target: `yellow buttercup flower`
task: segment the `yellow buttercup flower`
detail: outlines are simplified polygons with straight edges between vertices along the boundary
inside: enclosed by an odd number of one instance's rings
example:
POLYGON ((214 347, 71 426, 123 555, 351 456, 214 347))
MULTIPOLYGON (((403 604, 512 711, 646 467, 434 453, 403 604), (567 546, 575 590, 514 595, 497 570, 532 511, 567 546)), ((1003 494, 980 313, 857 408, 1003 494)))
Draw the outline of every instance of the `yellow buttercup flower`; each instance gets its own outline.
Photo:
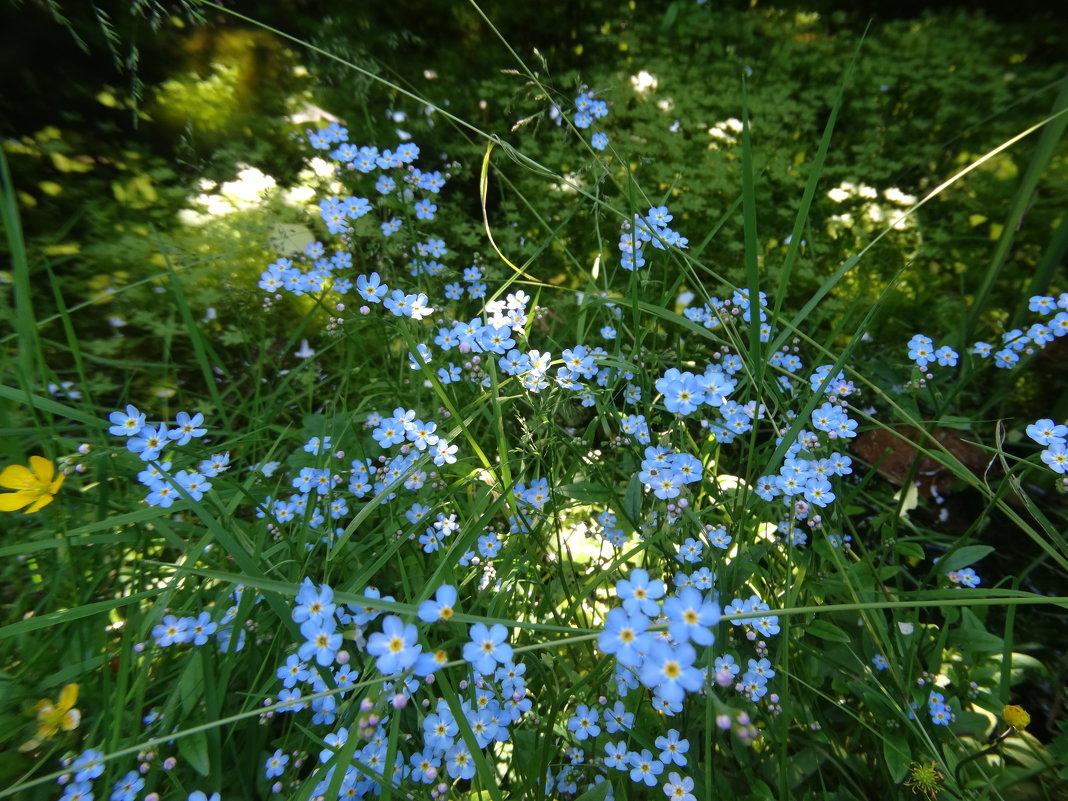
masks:
POLYGON ((51 502, 65 479, 62 473, 55 477, 55 467, 52 462, 42 456, 30 456, 30 467, 19 465, 10 465, 0 472, 0 487, 16 491, 12 493, 0 494, 0 511, 14 511, 26 506, 25 514, 35 513, 51 502))
POLYGON ((1004 705, 1002 712, 1002 716, 1006 723, 1013 728, 1020 731, 1024 730, 1030 722, 1030 716, 1022 707, 1015 705, 1004 705))
POLYGON ((33 708, 37 718, 37 730, 35 736, 19 748, 23 751, 32 750, 47 740, 53 738, 60 730, 71 731, 80 724, 81 712, 73 706, 77 700, 79 688, 75 682, 64 686, 57 704, 46 698, 38 702, 33 708))

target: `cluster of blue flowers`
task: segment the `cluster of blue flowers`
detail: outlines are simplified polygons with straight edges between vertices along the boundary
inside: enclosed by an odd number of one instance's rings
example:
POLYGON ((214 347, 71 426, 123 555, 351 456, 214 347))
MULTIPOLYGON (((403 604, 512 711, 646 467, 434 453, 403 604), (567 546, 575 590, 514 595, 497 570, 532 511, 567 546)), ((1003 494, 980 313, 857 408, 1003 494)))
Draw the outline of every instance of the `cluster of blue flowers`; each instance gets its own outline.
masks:
MULTIPOLYGON (((656 390, 663 396, 664 407, 670 412, 684 416, 696 412, 702 404, 718 409, 728 403, 730 394, 736 389, 737 384, 727 373, 714 365, 709 365, 700 376, 687 371, 680 372, 677 368, 670 368, 655 383, 656 390)), ((730 427, 730 418, 724 418, 728 428, 730 427)))
MULTIPOLYGON (((399 451, 389 458, 383 456, 377 461, 365 458, 351 459, 347 485, 333 462, 344 458, 344 452, 327 453, 331 437, 312 437, 304 447, 305 451, 328 462, 322 467, 305 466, 296 468, 290 484, 295 491, 285 498, 266 497, 256 510, 260 518, 269 517, 274 524, 297 522, 316 531, 329 520, 334 528, 323 536, 322 541, 330 546, 344 529, 336 524, 355 513, 349 502, 381 497, 385 502, 395 499, 401 487, 415 494, 425 485, 429 474, 420 467, 428 461, 439 467, 456 463, 458 447, 439 434, 437 423, 418 419, 414 410, 397 407, 389 418, 372 411, 366 419, 373 443, 384 451, 396 447, 399 451)), ((276 465, 260 467, 265 475, 273 475, 276 465)))
POLYGON ((643 246, 648 243, 657 249, 664 250, 670 247, 686 248, 689 240, 666 225, 674 219, 665 206, 651 207, 645 216, 635 214, 632 220, 623 222, 618 247, 621 255, 619 264, 628 271, 633 271, 646 265, 643 246))
POLYGON ((724 609, 727 615, 746 615, 731 621, 732 625, 743 628, 748 630, 747 638, 753 639, 757 636, 770 637, 779 633, 778 616, 763 613, 771 612, 771 607, 756 595, 752 595, 747 599, 735 599, 724 609))
MULTIPOLYGON (((616 658, 616 686, 621 698, 640 686, 651 691, 650 703, 655 711, 670 717, 682 711, 686 695, 705 692, 714 684, 735 689, 752 702, 767 695, 767 682, 775 676, 763 639, 757 642, 758 658, 748 660, 748 670, 739 678, 740 668, 732 654, 716 656, 711 668, 697 667, 703 661, 696 649, 715 646, 714 627, 721 621, 720 605, 706 593, 711 589, 713 576, 707 567, 693 574, 679 573, 674 577, 675 592, 669 596, 664 581, 652 579, 646 570, 636 569, 614 586, 621 605, 610 610, 597 640, 599 650, 616 658)), ((656 738, 657 755, 646 748, 630 751, 625 740, 606 742, 603 766, 628 773, 633 783, 653 787, 668 766, 686 767, 689 744, 675 728, 656 738)), ((579 703, 566 725, 577 743, 595 739, 604 731, 609 736, 631 729, 635 716, 618 700, 610 708, 606 699, 601 698, 602 709, 579 703)), ((746 630, 750 640, 779 633, 778 620, 757 596, 732 601, 724 611, 737 616, 731 624, 746 630)), ((693 780, 672 772, 662 789, 671 797, 687 797, 693 780)), ((570 765, 548 782, 566 793, 570 765)), ((572 764, 582 763, 582 751, 572 749, 572 764)), ((756 733, 746 724, 743 736, 753 737, 756 733)), ((730 727, 729 717, 723 725, 730 727)))
MULTIPOLYGON (((93 801, 93 782, 103 774, 104 768, 103 758, 105 754, 93 749, 87 749, 72 761, 65 765, 68 771, 61 779, 63 786, 63 794, 60 801, 93 801)), ((137 792, 142 788, 138 786, 133 792, 137 792)), ((124 780, 120 786, 125 784, 124 780)))
POLYGON ((647 489, 651 489, 657 498, 662 499, 674 498, 680 496, 683 485, 698 483, 703 480, 704 468, 701 462, 691 454, 676 452, 669 448, 650 446, 645 449, 645 457, 642 462, 638 478, 647 489))
MULTIPOLYGON (((812 430, 802 429, 787 449, 777 473, 758 477, 754 488, 757 496, 766 501, 780 498, 794 520, 810 519, 812 509, 828 507, 837 498, 831 479, 852 473, 851 459, 831 447, 838 440, 848 440, 856 437, 857 421, 849 415, 850 401, 857 393, 855 385, 840 372, 832 377, 832 365, 821 365, 812 372, 808 381, 810 391, 823 393, 827 399, 811 413, 812 430)), ((702 426, 714 432, 718 441, 726 445, 751 431, 757 422, 766 418, 766 407, 753 401, 741 405, 730 398, 739 390, 739 381, 745 374, 741 372, 741 359, 729 351, 722 351, 717 364, 709 364, 701 374, 670 368, 654 383, 667 411, 683 419, 709 406, 715 414, 711 420, 701 420, 702 426)), ((747 290, 737 290, 729 302, 713 299, 689 318, 713 327, 731 316, 749 320, 752 311, 747 290)), ((793 392, 792 375, 804 368, 803 362, 794 354, 779 351, 771 356, 770 363, 783 371, 778 381, 785 392, 793 392)), ((770 338, 771 326, 765 322, 767 298, 760 292, 758 308, 759 319, 770 338)), ((787 520, 780 523, 780 528, 791 532, 791 542, 801 545, 805 540, 803 533, 794 534, 792 523, 787 520)), ((672 484, 661 497, 675 497, 677 484, 672 484)), ((811 521, 818 526, 818 516, 811 521)))
MULTIPOLYGON (((718 447, 767 426, 786 453, 750 489, 773 508, 778 548, 806 545, 798 520, 818 531, 852 469, 851 459, 834 448, 857 436, 856 387, 828 363, 808 371, 795 348, 787 347, 769 357, 784 397, 806 389, 822 396, 806 425, 788 444, 783 442, 793 411, 779 419, 758 398, 741 355, 723 347, 703 369, 667 368, 655 382, 656 397, 647 399, 619 355, 589 341, 562 348, 559 358, 531 347, 532 298, 517 290, 464 311, 463 301, 486 299, 486 276, 476 262, 447 284, 449 250, 442 238, 398 237, 407 272, 423 288, 442 277, 441 302, 449 312, 438 311, 436 294, 388 287, 377 271, 347 278, 354 261, 346 248, 331 254, 316 240, 300 255, 276 260, 262 275, 260 286, 271 295, 355 291, 365 304, 361 316, 379 305, 415 336, 406 365, 437 391, 510 385, 534 395, 556 388, 617 422, 615 445, 636 446, 627 468, 644 488, 635 519, 623 521, 613 509, 599 509, 593 534, 621 550, 632 532, 643 535, 681 521, 715 464, 669 444, 695 415, 718 447)), ((274 672, 281 686, 261 720, 309 711, 305 725, 329 728, 313 779, 317 796, 339 782, 341 798, 376 795, 386 782, 424 785, 435 800, 448 794, 450 781, 473 779, 478 750, 505 743, 534 706, 505 625, 476 623, 467 628, 460 659, 428 646, 440 627, 457 625, 457 587, 445 583, 417 607, 417 622, 387 611, 395 600, 371 586, 361 590, 367 605, 336 603, 332 587, 304 578, 293 604, 290 646, 274 672), (404 732, 390 765, 388 722, 411 703, 418 728, 404 732), (464 671, 458 693, 442 689, 445 666, 464 671)), ((597 636, 598 650, 615 658, 614 697, 576 705, 566 723, 566 763, 545 777, 546 793, 577 794, 580 779, 601 784, 616 769, 642 787, 656 787, 670 767, 685 767, 690 744, 675 728, 633 750, 625 738, 605 743, 603 760, 587 763, 580 745, 607 736, 622 738, 634 725, 636 706, 623 701, 632 693, 667 718, 681 714, 688 697, 722 688, 774 714, 778 700, 768 684, 776 675, 765 640, 779 633, 778 618, 758 595, 733 599, 722 612, 731 617, 727 640, 754 643, 755 655, 709 654, 722 615, 706 553, 725 557, 740 532, 714 509, 704 509, 698 525, 669 543, 684 570, 660 580, 637 568, 614 586, 620 605, 609 611, 597 636)), ((257 503, 257 514, 276 538, 292 529, 326 530, 320 541, 333 548, 362 500, 411 526, 398 532, 428 555, 441 553, 461 528, 459 510, 419 492, 458 459, 458 448, 446 438, 444 411, 435 422, 400 404, 388 415, 369 412, 355 459, 347 459, 326 432, 310 436, 277 483, 293 492, 257 503)), ((319 204, 325 229, 350 244, 361 218, 400 202, 419 220, 434 220, 446 175, 414 167, 420 149, 404 142, 393 151, 349 144, 346 130, 337 125, 309 134, 310 144, 336 160, 338 177, 376 174, 377 205, 359 194, 330 196, 319 204)), ((511 486, 498 523, 484 524, 476 544, 447 567, 483 566, 480 588, 500 586, 493 567, 508 537, 528 535, 553 513, 554 486, 530 475, 511 486)), ((179 414, 173 428, 145 425, 144 415, 132 406, 111 415, 112 431, 146 462, 160 462, 165 445, 181 446, 205 434, 202 415, 179 414)), ((209 610, 187 617, 166 613, 151 633, 159 648, 217 640, 223 653, 242 649, 245 630, 237 625, 239 590, 233 607, 217 620, 209 610)), ((229 463, 226 453, 170 474, 172 463, 153 464, 141 474, 150 505, 167 507, 184 494, 198 501, 229 463)), ((686 248, 688 241, 669 227, 673 216, 661 205, 625 223, 619 245, 624 270, 646 265, 644 246, 686 248)), ((766 295, 741 291, 684 309, 685 317, 710 329, 758 318, 761 341, 771 341, 766 295)), ((1052 470, 1068 473, 1067 427, 1044 419, 1027 428, 1052 470)), ((908 345, 918 369, 958 363, 958 353, 919 334, 908 345)), ((1068 315, 1061 311, 1048 323, 1005 340, 1012 354, 1068 332, 1068 315)), ((279 793, 288 771, 295 787, 301 758, 277 748, 264 763, 264 775, 279 793)), ((585 93, 576 99, 575 126, 585 129, 607 114, 607 105, 585 93)), ((607 343, 618 339, 622 316, 616 306, 600 297, 593 299, 609 318, 599 332, 607 343)), ((694 780, 672 771, 661 787, 669 798, 693 799, 694 780)), ((939 693, 932 693, 929 708, 933 722, 947 726, 953 714, 939 693)), ((978 586, 975 570, 965 567, 947 575, 957 586, 978 586)), ((1068 297, 1032 299, 1032 310, 1048 315, 1068 297)), ((401 231, 403 221, 395 216, 379 224, 384 238, 401 231)), ((745 715, 736 718, 743 739, 758 736, 745 715)), ((280 465, 275 461, 255 468, 265 478, 273 477, 280 465)), ((67 787, 90 782, 84 763, 67 787)), ((827 543, 842 548, 849 535, 827 533, 827 543)), ((595 132, 593 147, 604 148, 608 139, 595 132)), ((889 662, 878 654, 872 662, 881 671, 889 662)))
POLYGON ((1035 295, 1029 299, 1029 310, 1044 318, 1053 315, 1050 319, 1036 321, 1027 330, 1015 329, 1003 333, 1000 348, 982 341, 977 342, 972 346, 971 353, 986 358, 993 354, 995 366, 1005 369, 1013 368, 1020 362, 1021 354, 1028 355, 1043 348, 1055 339, 1068 335, 1068 293, 1062 293, 1055 299, 1048 296, 1035 295))
POLYGON ((807 516, 809 506, 825 507, 836 499, 830 479, 835 476, 844 476, 852 473, 852 459, 836 451, 823 458, 796 458, 788 455, 777 474, 759 477, 755 485, 756 494, 763 499, 769 501, 781 495, 785 504, 793 507, 801 519, 807 516), (797 507, 802 501, 799 496, 803 496, 803 501, 807 506, 797 507))
MULTIPOLYGON (((196 615, 179 617, 172 614, 164 614, 162 620, 153 629, 151 633, 155 645, 162 648, 185 644, 200 646, 207 644, 213 635, 220 651, 226 653, 239 651, 244 647, 246 635, 242 627, 233 625, 240 611, 240 603, 245 593, 245 587, 238 585, 231 593, 233 603, 216 622, 210 611, 202 611, 196 615)), ((263 599, 259 594, 254 592, 255 603, 263 599)))
MULTIPOLYGON (((608 113, 606 101, 594 99, 593 91, 586 91, 575 98, 574 104, 576 109, 573 119, 574 125, 580 129, 588 129, 593 125, 594 121, 606 117, 608 113)), ((608 136, 602 132, 594 132, 591 137, 590 144, 595 150, 602 151, 608 146, 608 136)))
MULTIPOLYGON (((1036 321, 1027 330, 1013 329, 1002 334, 1000 347, 981 341, 974 342, 969 352, 983 358, 992 357, 997 368, 1010 369, 1019 364, 1022 355, 1029 355, 1051 343, 1054 339, 1068 335, 1068 293, 1063 293, 1057 298, 1038 295, 1029 298, 1029 310, 1049 319, 1036 321)), ((908 355, 921 373, 926 373, 932 363, 942 366, 956 366, 960 355, 947 344, 935 349, 932 338, 917 333, 908 343, 908 355)))
MULTIPOLYGON (((440 327, 433 343, 444 353, 455 351, 471 358, 461 366, 451 361, 436 370, 435 376, 443 384, 451 384, 466 379, 476 386, 489 387, 493 380, 487 371, 484 359, 488 354, 496 358, 494 364, 503 376, 515 377, 526 391, 536 394, 550 387, 550 369, 553 363, 553 354, 535 349, 524 349, 530 315, 526 307, 531 298, 522 291, 507 294, 505 300, 493 300, 485 304, 482 316, 451 321, 449 325, 440 327)), ((631 382, 634 372, 604 363, 611 361, 610 355, 603 347, 578 344, 561 352, 561 361, 551 381, 557 386, 578 393, 582 406, 593 407, 596 395, 590 384, 591 380, 599 387, 609 390, 619 381, 631 382)), ((432 370, 436 354, 429 345, 421 342, 409 357, 412 369, 432 370)), ((640 391, 628 383, 625 390, 634 403, 640 396, 640 391)))
POLYGON ((980 584, 981 580, 973 568, 968 567, 950 571, 946 574, 952 584, 959 587, 974 588, 980 584))
MULTIPOLYGON (((605 756, 603 762, 605 766, 628 774, 632 782, 640 786, 655 787, 666 767, 676 765, 684 768, 688 763, 687 753, 690 747, 688 740, 682 738, 677 730, 669 729, 666 735, 658 736, 653 743, 658 752, 655 756, 648 748, 630 751, 624 741, 608 742, 605 747, 605 756)), ((662 788, 668 798, 695 799, 689 791, 693 789, 694 781, 672 770, 662 788)), ((568 783, 566 773, 562 771, 555 779, 555 786, 565 792, 576 792, 568 783)), ((549 781, 550 790, 554 782, 549 781)), ((612 797, 611 791, 607 797, 612 797)))
MULTIPOLYGON (((94 782, 103 775, 105 754, 95 749, 87 749, 73 759, 65 758, 63 762, 65 771, 59 779, 63 791, 59 801, 95 801, 94 782)), ((114 782, 109 797, 110 801, 137 801, 140 797, 147 801, 159 801, 159 793, 151 793, 144 796, 140 795, 145 786, 146 781, 142 771, 131 770, 114 782)), ((188 794, 187 801, 220 801, 220 793, 214 793, 210 796, 198 790, 188 794)), ((147 768, 147 763, 142 764, 147 768)))
POLYGON ((126 438, 127 449, 151 464, 138 474, 138 481, 149 489, 146 501, 149 505, 167 508, 184 495, 198 502, 212 486, 209 479, 227 470, 229 466, 229 453, 215 454, 197 464, 196 469, 182 469, 172 474, 172 462, 163 460, 163 449, 169 445, 177 447, 185 446, 195 438, 202 438, 208 431, 201 427, 204 421, 203 414, 190 415, 184 411, 177 414, 174 427, 169 429, 165 422, 155 427, 145 424, 145 415, 132 405, 127 405, 125 412, 117 411, 109 414, 110 434, 126 438))
POLYGON ((946 344, 936 349, 932 340, 923 334, 917 334, 908 342, 908 357, 914 361, 918 370, 925 373, 933 360, 940 366, 956 366, 960 355, 946 344))
MULTIPOLYGON (((616 657, 616 685, 621 698, 640 685, 652 690, 652 708, 670 716, 680 712, 685 695, 702 689, 706 683, 705 672, 696 666, 697 654, 691 642, 705 647, 715 642, 711 630, 719 621, 719 606, 694 586, 691 578, 682 573, 677 593, 666 598, 663 581, 651 580, 646 571, 638 569, 615 586, 624 606, 610 610, 597 647, 616 657), (659 618, 662 611, 669 630, 658 635, 651 629, 653 618, 659 618)), ((674 728, 655 738, 656 755, 647 748, 630 750, 626 740, 608 739, 604 744, 603 767, 626 773, 639 786, 656 787, 666 766, 686 767, 689 742, 674 728)), ((601 734, 618 736, 633 729, 635 715, 620 699, 611 704, 602 696, 599 707, 578 703, 566 725, 576 743, 598 739, 601 734)), ((569 763, 554 774, 551 770, 546 777, 546 792, 576 793, 578 789, 576 769, 586 763, 583 750, 569 747, 569 763)), ((672 771, 663 787, 665 793, 684 798, 693 786, 693 780, 672 771)), ((596 773, 592 784, 600 784, 607 777, 596 773)), ((702 586, 710 586, 710 573, 702 586)), ((606 797, 614 797, 611 785, 606 797)))
POLYGON ((483 270, 477 263, 473 263, 462 271, 462 282, 456 281, 444 284, 444 297, 448 300, 460 300, 465 294, 472 299, 480 299, 485 298, 487 286, 483 279, 483 270))
MULTIPOLYGON (((406 410, 399 407, 394 409, 391 417, 383 418, 376 413, 372 413, 367 422, 369 427, 374 426, 372 436, 382 449, 388 449, 392 446, 408 443, 419 452, 426 452, 431 455, 435 465, 440 466, 455 462, 457 447, 451 444, 437 433, 436 423, 415 419, 415 410, 406 410)), ((402 454, 410 455, 409 448, 402 448, 402 454)))
POLYGON ((196 617, 178 617, 169 614, 164 616, 163 620, 153 629, 152 635, 158 646, 165 647, 176 644, 190 644, 198 646, 206 644, 210 636, 218 630, 218 624, 212 621, 210 613, 203 612, 196 617))
POLYGON ((641 444, 649 444, 651 440, 648 423, 644 415, 638 414, 625 414, 620 417, 619 422, 620 433, 623 437, 631 439, 641 444))
POLYGON ((955 718, 953 711, 942 694, 936 691, 930 691, 928 698, 928 711, 932 721, 935 725, 944 726, 949 726, 955 718))
MULTIPOLYGON (((654 707, 667 714, 678 714, 686 693, 699 691, 705 684, 705 675, 696 665, 697 652, 691 643, 708 647, 715 642, 711 628, 719 622, 720 606, 694 588, 685 588, 663 601, 663 609, 658 601, 665 596, 666 588, 661 580, 651 580, 646 570, 636 569, 625 579, 616 583, 616 592, 623 605, 608 611, 604 629, 598 637, 598 646, 604 653, 613 655, 619 667, 637 677, 642 685, 653 691, 654 707), (669 637, 657 636, 647 630, 662 613, 667 620, 669 637)), ((629 687, 629 680, 624 679, 624 685, 629 687)))
POLYGON ((312 241, 297 258, 299 263, 295 263, 291 258, 281 257, 267 267, 260 277, 259 287, 276 300, 285 291, 297 296, 324 292, 328 290, 344 295, 352 289, 351 279, 335 274, 352 266, 352 255, 344 251, 336 251, 329 258, 325 255, 321 241, 312 241), (302 270, 302 263, 308 268, 302 270))
POLYGON ((1059 474, 1064 475, 1068 474, 1068 426, 1055 423, 1052 419, 1043 418, 1026 427, 1026 432, 1029 437, 1038 444, 1044 447, 1039 457, 1050 469, 1059 474))
MULTIPOLYGON (((770 679, 775 677, 776 673, 772 668, 770 661, 764 657, 758 660, 748 659, 748 668, 735 685, 736 689, 752 701, 756 701, 764 697, 767 693, 767 684, 770 679)), ((722 666, 717 660, 717 670, 729 672, 736 676, 741 667, 733 663, 733 659, 728 656, 724 658, 722 666)))
MULTIPOLYGON (((947 727, 957 718, 952 705, 960 703, 955 699, 947 700, 944 694, 933 689, 928 691, 925 699, 927 711, 931 721, 936 726, 947 727)), ((871 660, 877 672, 881 672, 890 668, 890 662, 883 654, 876 654, 871 660)), ((916 681, 919 688, 935 682, 935 677, 924 671, 916 681)), ((910 703, 908 714, 910 719, 915 719, 915 713, 923 701, 914 701, 910 703)), ((972 682, 968 686, 968 690, 973 692, 977 689, 978 685, 972 682)))
MULTIPOLYGON (((312 148, 327 151, 336 162, 337 175, 379 173, 374 185, 378 194, 413 212, 416 220, 434 220, 438 208, 431 198, 440 193, 448 178, 439 170, 424 171, 412 165, 421 153, 418 146, 410 142, 402 142, 393 150, 380 150, 373 146, 358 146, 348 143, 348 130, 336 124, 320 130, 307 132, 312 148), (414 192, 424 192, 430 195, 416 199, 414 192)), ((259 287, 276 299, 284 290, 296 295, 331 292, 344 296, 354 288, 351 279, 341 273, 352 266, 352 254, 341 248, 327 258, 323 243, 313 240, 296 259, 280 257, 261 274, 259 287)), ((382 303, 392 314, 420 319, 432 313, 425 295, 395 292, 386 299, 387 286, 381 285, 377 272, 357 278, 358 293, 369 303, 382 303)), ((353 223, 374 211, 375 207, 367 197, 333 195, 320 201, 319 213, 329 233, 349 238, 354 235, 353 223)), ((432 238, 412 246, 410 269, 412 275, 439 275, 445 268, 438 260, 448 252, 443 240, 432 238)), ((379 227, 383 237, 390 237, 402 229, 403 220, 396 216, 381 220, 379 227)))
MULTIPOLYGON (((449 661, 445 650, 423 651, 417 627, 396 615, 385 615, 380 629, 363 640, 363 631, 383 613, 373 606, 336 605, 331 587, 304 580, 291 613, 305 639, 276 671, 282 686, 273 711, 294 713, 310 707, 312 726, 334 726, 339 701, 359 687, 370 691, 361 699, 357 734, 366 744, 352 752, 350 764, 340 763, 336 756, 350 738, 350 729, 344 726, 326 735, 315 775, 318 784, 313 795, 323 794, 338 770, 342 770, 341 797, 363 797, 379 789, 389 769, 392 783, 409 781, 432 786, 442 778, 468 780, 475 776, 475 762, 467 742, 460 735, 459 715, 481 749, 510 740, 510 731, 532 707, 524 681, 525 665, 515 662, 504 625, 471 624, 462 657, 470 672, 466 697, 448 699, 434 692, 433 674, 449 661), (418 700, 421 737, 409 739, 411 754, 399 749, 393 766, 386 765, 388 711, 403 709, 413 698, 418 700), (353 626, 351 647, 374 657, 377 676, 365 677, 358 685, 359 673, 350 666, 350 653, 342 648, 341 626, 353 626)), ((417 616, 424 624, 448 624, 456 613, 457 591, 452 585, 442 585, 418 609, 417 616)), ((265 763, 265 778, 282 778, 289 759, 279 748, 265 763)), ((371 601, 394 602, 368 587, 361 593, 371 601)), ((445 791, 436 785, 431 793, 436 797, 445 791)))
POLYGON ((330 233, 338 234, 350 229, 350 222, 359 219, 371 211, 371 206, 367 198, 349 196, 344 198, 332 196, 321 200, 319 206, 320 214, 330 233))

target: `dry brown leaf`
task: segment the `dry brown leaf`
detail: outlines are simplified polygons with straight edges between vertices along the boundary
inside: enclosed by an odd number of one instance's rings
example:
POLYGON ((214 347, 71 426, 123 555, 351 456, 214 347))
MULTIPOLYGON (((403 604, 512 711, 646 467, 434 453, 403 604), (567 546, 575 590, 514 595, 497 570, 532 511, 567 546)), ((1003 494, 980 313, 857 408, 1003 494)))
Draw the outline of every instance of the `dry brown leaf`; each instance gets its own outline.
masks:
MULTIPOLYGON (((867 432, 857 438, 854 444, 854 451, 867 462, 878 467, 879 473, 897 487, 903 486, 919 453, 916 443, 920 443, 928 452, 934 447, 917 427, 903 425, 887 429, 879 429, 867 432)), ((960 431, 936 426, 930 433, 941 446, 974 473, 981 473, 988 465, 988 457, 981 448, 962 439, 960 431)), ((927 455, 921 455, 914 476, 920 497, 945 494, 955 480, 953 472, 927 455)))

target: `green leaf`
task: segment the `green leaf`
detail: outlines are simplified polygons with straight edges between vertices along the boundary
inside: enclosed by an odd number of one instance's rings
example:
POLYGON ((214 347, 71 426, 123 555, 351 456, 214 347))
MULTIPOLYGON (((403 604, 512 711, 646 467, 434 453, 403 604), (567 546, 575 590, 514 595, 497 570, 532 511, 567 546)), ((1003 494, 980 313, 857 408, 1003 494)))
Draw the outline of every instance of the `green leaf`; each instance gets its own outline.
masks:
POLYGON ((908 558, 923 559, 925 555, 922 546, 914 542, 896 542, 893 547, 893 551, 897 554, 908 558))
POLYGON ((624 512, 632 523, 637 523, 641 518, 641 498, 642 486, 637 474, 634 474, 629 482, 625 496, 624 503, 624 512))
POLYGON ((162 591, 157 589, 134 594, 123 598, 105 600, 76 607, 48 613, 33 617, 0 627, 0 641, 12 637, 41 629, 68 623, 86 617, 107 612, 157 595, 162 591))
POLYGON ((847 635, 845 631, 835 625, 823 620, 815 620, 806 626, 806 632, 821 639, 834 642, 847 643, 851 642, 851 638, 847 635))
POLYGON ((762 779, 751 779, 750 781, 748 798, 755 799, 761 799, 765 801, 775 801, 776 796, 768 785, 762 779))
POLYGON ((178 739, 178 750, 183 760, 191 766, 201 776, 208 776, 210 771, 210 763, 206 732, 201 731, 191 735, 178 739))
POLYGON ((233 347, 247 342, 249 338, 245 332, 237 328, 231 327, 223 331, 219 338, 222 344, 229 347, 233 347))
POLYGON ((938 425, 942 427, 951 428, 959 430, 970 430, 974 427, 974 422, 971 418, 959 416, 948 415, 938 418, 938 425))
POLYGON ((674 1, 668 8, 663 17, 661 25, 663 31, 668 32, 674 26, 678 16, 680 3, 674 1))
POLYGON ((959 631, 961 647, 970 653, 997 653, 1003 650, 1004 642, 1002 638, 987 631, 984 625, 974 613, 969 608, 962 608, 961 613, 961 626, 959 631))
POLYGON ((995 550, 992 546, 982 545, 964 546, 951 553, 938 562, 939 571, 944 574, 974 564, 995 550))
POLYGON ((1030 655, 1017 652, 1011 653, 1011 665, 1013 670, 1031 670, 1040 675, 1047 675, 1047 669, 1045 665, 1037 659, 1030 655))
POLYGON ((315 237, 306 225, 280 223, 273 226, 268 235, 268 245, 283 256, 287 256, 302 252, 307 244, 314 241, 315 237))
POLYGON ((182 708, 186 714, 192 711, 200 701, 204 692, 204 678, 202 661, 198 659, 191 659, 186 661, 186 666, 178 682, 177 690, 182 708))
POLYGON ((605 780, 591 788, 577 798, 576 801, 604 801, 611 787, 610 781, 605 780))
POLYGON ((884 733, 882 740, 883 752, 883 757, 892 780, 896 785, 904 779, 911 761, 911 755, 906 738, 896 733, 892 735, 884 733))
POLYGON ((960 761, 960 757, 949 742, 943 745, 942 751, 945 763, 950 772, 955 772, 956 768, 960 761))
POLYGON ((586 482, 566 485, 557 488, 556 493, 583 503, 604 503, 610 500, 613 494, 610 489, 600 485, 586 482))

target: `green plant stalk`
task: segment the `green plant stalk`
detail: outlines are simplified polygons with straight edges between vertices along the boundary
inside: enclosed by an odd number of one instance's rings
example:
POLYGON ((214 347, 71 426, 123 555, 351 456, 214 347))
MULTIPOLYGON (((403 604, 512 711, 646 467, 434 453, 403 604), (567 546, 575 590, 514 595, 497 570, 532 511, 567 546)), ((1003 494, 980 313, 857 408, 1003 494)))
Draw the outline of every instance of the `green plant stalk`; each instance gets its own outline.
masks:
POLYGON ((990 264, 985 272, 983 281, 972 303, 963 330, 963 343, 972 341, 979 316, 985 308, 988 297, 1007 259, 1015 238, 1015 234, 1036 194, 1039 182, 1056 153, 1056 149, 1068 125, 1068 78, 1066 78, 1054 103, 1052 112, 1036 146, 1036 150, 1020 183, 1007 215, 1005 223, 990 264))

